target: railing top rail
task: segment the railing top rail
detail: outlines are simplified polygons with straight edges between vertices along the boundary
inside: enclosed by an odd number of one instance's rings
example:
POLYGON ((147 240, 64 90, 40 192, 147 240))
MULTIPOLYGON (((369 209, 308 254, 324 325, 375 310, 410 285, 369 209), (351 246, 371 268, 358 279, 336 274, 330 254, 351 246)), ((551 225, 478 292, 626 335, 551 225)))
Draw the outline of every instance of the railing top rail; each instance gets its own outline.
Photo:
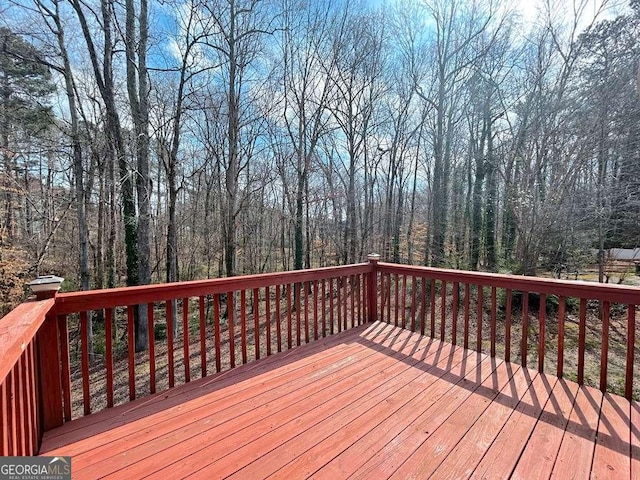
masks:
POLYGON ((561 280, 548 278, 481 272, 446 269, 380 262, 377 266, 378 270, 384 273, 394 273, 427 277, 439 279, 447 281, 508 288, 513 290, 556 295, 568 297, 577 297, 619 303, 640 305, 640 287, 621 285, 616 285, 582 281, 561 280))
POLYGON ((327 267, 304 270, 260 274, 192 281, 109 289, 61 293, 56 296, 56 314, 63 314, 140 304, 213 294, 225 293, 241 289, 250 289, 289 283, 294 283, 318 280, 339 276, 362 274, 372 271, 372 266, 369 262, 351 265, 327 267))
POLYGON ((1 319, 0 320, 0 382, 3 381, 16 363, 29 342, 35 337, 47 314, 51 310, 55 303, 54 299, 49 299, 45 300, 29 302, 21 304, 1 319))

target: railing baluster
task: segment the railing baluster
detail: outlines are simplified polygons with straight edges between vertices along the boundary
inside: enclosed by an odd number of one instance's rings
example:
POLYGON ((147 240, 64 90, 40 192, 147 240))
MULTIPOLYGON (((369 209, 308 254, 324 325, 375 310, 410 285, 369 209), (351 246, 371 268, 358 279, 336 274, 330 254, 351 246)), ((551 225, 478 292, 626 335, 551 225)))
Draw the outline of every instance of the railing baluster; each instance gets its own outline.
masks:
POLYGON ((293 343, 293 338, 292 321, 293 323, 292 312, 291 285, 290 283, 286 285, 286 293, 287 315, 287 347, 289 351, 292 347, 293 343))
POLYGON ((426 308, 427 302, 426 304, 427 294, 427 279, 423 277, 421 279, 421 302, 422 306, 420 331, 423 336, 425 335, 427 318, 426 308))
POLYGON ((334 321, 333 300, 333 278, 329 278, 329 308, 330 330, 330 334, 333 335, 334 333, 334 321))
POLYGON ((635 337, 636 324, 635 319, 636 314, 635 309, 635 305, 629 304, 627 307, 627 334, 626 357, 625 397, 629 400, 632 400, 634 377, 633 379, 634 363, 635 337))
POLYGON ((154 313, 154 303, 147 303, 148 340, 150 377, 150 393, 153 394, 156 392, 156 370, 155 347, 155 336, 154 313))
POLYGON ((445 337, 446 323, 446 309, 447 287, 447 282, 443 280, 441 282, 441 311, 440 334, 440 341, 444 341, 445 337))
POLYGON ((491 289, 491 316, 490 320, 491 336, 491 350, 490 354, 492 358, 496 356, 496 351, 497 317, 497 295, 496 288, 494 285, 491 289))
POLYGON ((348 286, 348 277, 342 277, 343 299, 343 330, 347 331, 348 327, 348 303, 349 299, 348 286))
POLYGON ((20 454, 18 445, 20 440, 20 435, 18 431, 18 417, 19 413, 18 396, 16 390, 16 378, 15 373, 16 369, 15 364, 7 376, 7 387, 8 385, 7 393, 9 401, 9 419, 11 423, 10 426, 10 438, 9 455, 16 456, 20 454))
MULTIPOLYGON (((138 306, 129 305, 127 308, 127 323, 128 367, 129 391, 129 400, 134 400, 136 395, 135 386, 135 349, 134 326, 134 310, 138 306)), ((85 416, 87 412, 88 401, 85 405, 85 416)), ((89 397, 89 392, 87 387, 87 400, 89 397)), ((85 336, 83 332, 83 339, 85 336)), ((84 351, 83 356, 84 358, 84 351)))
POLYGON ((301 345, 301 332, 302 328, 301 323, 301 313, 302 303, 301 294, 302 296, 301 287, 301 283, 297 282, 294 285, 294 305, 296 316, 296 345, 299 346, 301 345))
POLYGON ((259 289, 254 287, 253 292, 253 306, 254 328, 255 358, 256 360, 260 358, 260 327, 259 304, 259 289))
POLYGON ((337 277, 336 282, 336 298, 337 306, 336 304, 338 334, 342 331, 342 297, 341 293, 342 287, 342 279, 337 277))
POLYGON ((190 359, 189 336, 189 298, 182 298, 182 318, 183 340, 183 351, 184 369, 185 383, 190 383, 190 359))
POLYGON ((430 337, 433 338, 435 337, 435 315, 436 307, 435 303, 436 295, 436 280, 431 278, 430 287, 430 337))
POLYGON ((24 360, 23 355, 20 355, 17 362, 14 367, 14 373, 16 381, 16 391, 17 403, 16 401, 17 413, 18 441, 18 456, 26 455, 26 436, 27 434, 24 421, 26 416, 26 410, 23 379, 22 374, 24 367, 24 360))
POLYGON ((266 335, 266 353, 268 357, 272 354, 271 341, 271 311, 270 294, 270 290, 269 286, 265 286, 265 319, 266 327, 265 331, 266 335))
MULTIPOLYGON (((30 456, 36 455, 38 451, 40 426, 39 427, 38 402, 38 391, 36 371, 36 365, 34 339, 27 345, 27 355, 29 368, 28 379, 30 392, 31 410, 31 423, 32 427, 31 432, 31 441, 32 449, 29 453, 30 456)), ((0 441, 2 441, 2 436, 0 433, 0 441)), ((0 421, 0 429, 2 427, 0 421)))
POLYGON ((583 385, 584 383, 584 368, 585 352, 586 330, 586 316, 587 298, 580 298, 579 323, 578 353, 578 372, 577 376, 578 380, 578 384, 583 385))
POLYGON ((452 309, 452 344, 455 345, 457 344, 457 328, 458 314, 459 292, 459 283, 454 281, 452 286, 453 290, 452 309))
POLYGON ((512 289, 506 289, 505 326, 505 360, 510 363, 511 347, 511 334, 512 312, 512 289))
POLYGON ((21 371, 23 390, 23 396, 25 403, 26 410, 25 425, 25 447, 26 445, 25 455, 32 455, 34 447, 32 434, 33 430, 33 425, 32 421, 33 415, 33 405, 32 401, 33 397, 33 393, 30 387, 29 378, 29 359, 27 347, 31 345, 28 343, 21 357, 23 361, 21 371))
POLYGON ((10 413, 7 400, 8 396, 7 385, 10 377, 7 376, 0 384, 0 407, 2 412, 7 414, 0 416, 0 456, 6 457, 10 455, 9 443, 10 435, 10 413))
POLYGON ((221 338, 220 315, 220 294, 215 294, 213 297, 213 304, 214 326, 214 338, 215 358, 216 372, 221 372, 221 338))
POLYGON ((200 295, 198 300, 199 314, 200 343, 201 371, 201 379, 207 376, 207 355, 206 341, 207 337, 206 332, 206 324, 205 301, 205 297, 200 295))
POLYGON ((234 327, 235 317, 234 292, 227 292, 227 311, 228 329, 230 354, 230 367, 233 368, 235 367, 235 338, 234 327))
POLYGON ((173 300, 167 300, 165 306, 166 325, 167 343, 168 369, 168 379, 169 389, 175 385, 174 356, 174 339, 173 316, 173 300))
POLYGON ((401 306, 402 304, 401 311, 401 327, 404 328, 406 327, 406 302, 407 280, 407 275, 403 275, 402 278, 402 301, 401 306))
POLYGON ((416 290, 417 286, 417 280, 415 276, 412 276, 412 285, 411 283, 412 290, 411 313, 411 331, 415 333, 416 327, 416 302, 417 294, 416 290))
POLYGON ((7 376, 6 383, 7 381, 7 390, 8 408, 9 426, 9 455, 13 456, 18 455, 18 441, 17 412, 16 404, 17 400, 14 371, 15 371, 15 367, 10 370, 7 376))
MULTIPOLYGON (((112 329, 113 325, 113 309, 108 307, 105 311, 105 341, 106 373, 107 405, 108 408, 113 407, 114 403, 113 366, 113 333, 112 329)), ((65 405, 67 402, 67 397, 65 397, 65 405)), ((64 359, 63 361, 63 371, 64 369, 64 359)), ((63 377, 63 386, 64 384, 64 379, 65 375, 63 377)))
POLYGON ((381 301, 380 303, 381 307, 380 316, 380 320, 383 322, 387 321, 388 324, 388 319, 385 314, 386 301, 387 297, 386 278, 386 274, 382 273, 380 277, 381 297, 381 301))
POLYGON ((87 311, 80 312, 81 342, 81 361, 83 389, 83 393, 84 415, 87 415, 91 413, 90 398, 90 386, 88 346, 89 341, 88 328, 88 320, 87 311))
POLYGON ((610 302, 604 301, 602 304, 602 325, 600 369, 600 390, 604 393, 606 390, 607 384, 608 362, 609 333, 610 327, 610 302))
POLYGON ((477 320, 477 328, 476 349, 477 353, 482 351, 482 338, 484 305, 484 294, 483 287, 480 283, 477 286, 477 314, 476 312, 477 320))
POLYGON ((325 337, 327 334, 327 293, 326 282, 324 278, 321 280, 322 284, 322 290, 320 299, 322 314, 320 319, 322 331, 322 337, 325 337))
POLYGON ((306 282, 302 284, 303 296, 303 309, 305 329, 305 343, 309 343, 310 339, 309 323, 308 312, 308 289, 310 283, 306 282))
POLYGON ((359 289, 357 289, 356 284, 357 280, 355 275, 350 276, 351 300, 351 324, 352 328, 359 324, 359 316, 356 312, 356 303, 359 303, 360 296, 359 295, 359 289), (356 297, 359 300, 356 302, 356 297))
POLYGON ((387 278, 387 283, 386 292, 388 293, 387 300, 387 323, 391 325, 391 295, 392 289, 391 285, 392 283, 391 277, 392 278, 390 274, 386 274, 387 278))
POLYGON ((395 296, 394 309, 395 307, 394 314, 394 325, 397 327, 399 324, 399 288, 400 290, 399 278, 398 274, 395 274, 394 281, 395 279, 395 296))
POLYGON ((376 273, 373 283, 368 275, 363 274, 358 279, 362 301, 361 308, 361 323, 367 323, 370 317, 374 321, 378 321, 383 313, 377 314, 380 312, 379 307, 378 278, 378 274, 376 273), (369 302, 369 287, 375 297, 375 302, 369 302), (374 304, 377 309, 372 310, 374 304), (371 309, 371 314, 368 313, 371 309))
POLYGON ((246 311, 246 290, 242 289, 240 292, 240 302, 241 328, 241 345, 242 363, 245 364, 247 363, 247 340, 246 311))
POLYGON ((538 371, 542 374, 544 371, 545 349, 546 333, 545 335, 546 325, 546 294, 539 294, 539 327, 538 350, 538 371))
MULTIPOLYGON (((60 342, 61 374, 61 380, 63 399, 63 413, 65 422, 70 421, 72 416, 71 404, 70 367, 70 356, 67 315, 59 315, 57 319, 60 342)), ((107 373, 107 388, 111 387, 111 405, 107 405, 112 407, 113 401, 113 375, 111 370, 111 378, 107 373)), ((110 342, 107 342, 107 349, 110 346, 110 342)), ((109 356, 107 356, 107 363, 109 360, 109 356)))
MULTIPOLYGON (((363 282, 363 278, 360 274, 356 276, 357 294, 357 299, 356 303, 357 313, 357 325, 361 325, 365 323, 363 311, 367 302, 366 301, 366 297, 363 293, 363 289, 362 286, 363 282)), ((377 290, 376 292, 376 298, 377 296, 377 290)))
POLYGON ((527 367, 528 347, 528 309, 529 291, 522 291, 522 334, 521 353, 522 367, 527 367))
POLYGON ((558 338, 557 375, 559 378, 563 378, 564 354, 564 346, 565 326, 566 304, 566 300, 564 296, 559 296, 558 315, 558 338))
POLYGON ((318 340, 319 337, 318 334, 318 281, 314 279, 313 284, 313 313, 314 335, 314 340, 318 340))
POLYGON ((282 351, 281 321, 281 287, 278 283, 275 290, 275 306, 276 324, 277 346, 277 351, 280 352, 282 351))
POLYGON ((464 317, 464 340, 463 345, 464 349, 469 349, 470 321, 470 284, 465 282, 465 294, 464 317))

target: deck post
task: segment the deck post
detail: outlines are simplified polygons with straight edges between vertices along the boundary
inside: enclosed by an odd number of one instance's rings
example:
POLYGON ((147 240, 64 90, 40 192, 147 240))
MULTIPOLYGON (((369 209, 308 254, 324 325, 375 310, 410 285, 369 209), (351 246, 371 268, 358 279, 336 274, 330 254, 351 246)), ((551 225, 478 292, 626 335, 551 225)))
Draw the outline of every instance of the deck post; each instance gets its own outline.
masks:
MULTIPOLYGON (((37 334, 38 356, 37 362, 40 392, 39 399, 39 409, 41 413, 41 430, 40 435, 45 431, 61 426, 64 422, 63 418, 63 401, 61 380, 62 376, 60 361, 58 324, 54 307, 53 312, 48 313, 44 322, 37 334)), ((30 285, 38 300, 55 297, 63 280, 62 278, 51 276, 45 276, 33 281, 30 285)))
POLYGON ((378 305, 377 290, 377 265, 380 259, 380 254, 371 253, 366 257, 372 268, 368 275, 367 281, 368 311, 368 322, 373 322, 378 320, 378 313, 377 309, 378 305))

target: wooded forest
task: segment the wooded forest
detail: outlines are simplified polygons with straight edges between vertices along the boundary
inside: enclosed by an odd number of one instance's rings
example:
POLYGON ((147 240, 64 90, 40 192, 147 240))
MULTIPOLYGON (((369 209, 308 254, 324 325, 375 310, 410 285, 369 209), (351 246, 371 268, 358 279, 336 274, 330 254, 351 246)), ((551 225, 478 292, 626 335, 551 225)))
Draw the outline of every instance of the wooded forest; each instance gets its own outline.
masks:
POLYGON ((250 0, 0 0, 0 303, 4 309, 25 297, 24 284, 40 273, 64 276, 66 289, 73 290, 176 281, 361 262, 369 252, 379 252, 383 260, 471 270, 500 271, 530 275, 559 268, 577 269, 595 249, 640 247, 640 0, 619 4, 586 0, 540 0, 534 13, 524 11, 517 1, 485 0, 356 1, 250 0))

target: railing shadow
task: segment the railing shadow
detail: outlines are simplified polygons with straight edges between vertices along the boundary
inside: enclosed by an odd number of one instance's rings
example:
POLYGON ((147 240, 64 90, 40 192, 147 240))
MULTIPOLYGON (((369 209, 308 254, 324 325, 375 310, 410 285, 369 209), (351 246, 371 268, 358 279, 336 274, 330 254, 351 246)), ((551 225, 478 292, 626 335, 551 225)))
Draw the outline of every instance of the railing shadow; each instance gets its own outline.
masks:
MULTIPOLYGON (((477 362, 475 379, 468 380, 469 371, 462 365, 459 372, 451 372, 451 361, 445 369, 437 365, 440 359, 436 358, 428 362, 415 363, 414 359, 408 358, 400 360, 411 364, 412 368, 417 368, 439 377, 439 381, 445 381, 488 399, 513 409, 518 408, 519 412, 559 428, 565 424, 564 432, 606 444, 608 448, 633 458, 640 458, 640 448, 630 442, 629 429, 631 425, 631 404, 621 396, 619 400, 630 407, 624 411, 613 401, 609 402, 613 407, 621 422, 628 426, 623 432, 617 430, 611 418, 601 414, 602 403, 606 397, 598 401, 594 394, 600 396, 599 392, 589 387, 579 386, 576 395, 569 387, 569 381, 558 379, 564 394, 573 401, 573 410, 563 413, 558 400, 555 396, 550 379, 555 382, 556 378, 545 374, 540 375, 546 395, 553 411, 543 410, 544 404, 536 397, 534 389, 529 388, 529 392, 533 392, 532 402, 527 402, 521 392, 518 392, 512 370, 509 371, 509 379, 506 386, 499 386, 494 362, 477 362), (493 369, 490 378, 492 383, 491 387, 481 384, 486 376, 486 368, 493 369), (588 400, 580 405, 575 401, 578 395, 582 395, 588 400), (594 427, 589 424, 588 418, 599 418, 594 427), (605 426, 606 432, 598 427, 599 423, 605 426), (589 406, 587 410, 583 410, 585 403, 589 406), (572 417, 577 416, 577 421, 572 417)), ((379 350, 380 345, 375 341, 360 337, 357 341, 367 347, 379 350)), ((537 372, 527 369, 521 369, 530 386, 537 372)), ((397 354, 395 346, 393 348, 385 347, 381 351, 389 355, 397 354)), ((506 364, 508 369, 514 369, 517 364, 506 364)), ((640 440, 638 428, 634 432, 640 440)), ((473 352, 473 355, 486 355, 473 352)))
MULTIPOLYGON (((75 443, 184 404, 194 399, 217 392, 232 385, 247 381, 247 389, 251 388, 250 380, 260 375, 294 363, 310 355, 340 344, 359 344, 367 348, 381 353, 438 377, 438 382, 447 382, 469 391, 471 395, 478 395, 546 423, 592 441, 597 437, 599 442, 607 442, 608 447, 626 455, 640 456, 640 447, 631 444, 628 430, 623 439, 610 419, 600 415, 601 402, 596 399, 593 392, 600 393, 587 387, 579 387, 578 392, 586 397, 589 410, 583 411, 575 402, 575 396, 567 381, 559 380, 563 393, 572 399, 577 420, 567 419, 571 412, 562 413, 560 403, 553 393, 555 377, 544 375, 540 376, 545 398, 538 398, 534 389, 530 389, 531 394, 530 403, 524 400, 514 378, 514 373, 519 365, 504 363, 509 379, 506 385, 501 382, 496 367, 500 360, 494 358, 484 362, 470 362, 474 355, 486 358, 485 354, 471 352, 456 361, 451 350, 441 343, 435 351, 431 348, 435 339, 420 343, 416 339, 423 338, 417 333, 406 336, 407 330, 400 328, 390 328, 384 322, 359 326, 338 334, 228 370, 177 387, 72 421, 51 432, 52 436, 47 442, 47 449, 63 447, 71 437, 75 443), (612 435, 589 425, 588 418, 596 415, 612 435), (364 330, 372 332, 373 340, 363 335, 364 330), (549 402, 552 408, 543 411, 543 402, 549 402), (443 355, 447 355, 445 366, 437 366, 444 361, 443 355), (487 369, 492 369, 488 376, 487 369)), ((620 418, 626 425, 630 425, 630 409, 620 410, 615 403, 611 402, 620 418)), ((525 368, 522 372, 530 386, 536 373, 525 368)))

